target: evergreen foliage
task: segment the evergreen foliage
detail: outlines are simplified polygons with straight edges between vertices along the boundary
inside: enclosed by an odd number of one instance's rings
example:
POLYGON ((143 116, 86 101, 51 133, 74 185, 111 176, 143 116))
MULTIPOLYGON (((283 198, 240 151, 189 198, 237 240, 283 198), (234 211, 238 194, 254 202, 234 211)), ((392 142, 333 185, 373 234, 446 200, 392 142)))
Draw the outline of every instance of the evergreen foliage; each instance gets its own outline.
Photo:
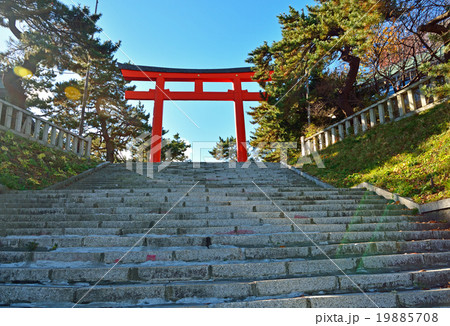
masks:
MULTIPOLYGON (((131 106, 125 99, 125 91, 136 89, 123 79, 114 56, 120 46, 120 42, 102 41, 94 35, 101 30, 95 25, 101 15, 92 15, 87 7, 69 7, 59 1, 41 0, 0 0, 0 25, 10 30, 14 36, 7 50, 0 54, 0 66, 3 71, 3 81, 11 102, 21 107, 37 108, 40 114, 51 121, 74 132, 79 130, 82 101, 86 72, 90 73, 85 119, 83 125, 85 132, 84 136, 92 136, 92 151, 94 156, 111 162, 124 160, 128 144, 141 134, 151 132, 149 117, 141 104, 131 106), (57 82, 56 78, 61 73, 73 73, 73 79, 57 82)), ((181 152, 189 147, 177 134, 177 138, 169 142, 169 147, 176 155, 177 159, 185 158, 181 152)))

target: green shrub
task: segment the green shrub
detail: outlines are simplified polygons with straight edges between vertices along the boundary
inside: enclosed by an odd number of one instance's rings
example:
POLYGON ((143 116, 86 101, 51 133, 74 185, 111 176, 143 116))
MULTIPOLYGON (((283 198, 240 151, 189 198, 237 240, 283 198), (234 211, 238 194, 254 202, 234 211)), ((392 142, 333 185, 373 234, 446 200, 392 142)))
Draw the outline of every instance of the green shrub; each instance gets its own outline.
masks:
POLYGON ((11 189, 20 190, 42 189, 78 174, 99 164, 99 160, 92 160, 78 157, 78 156, 55 149, 50 148, 15 135, 13 133, 0 131, 0 183, 11 189))

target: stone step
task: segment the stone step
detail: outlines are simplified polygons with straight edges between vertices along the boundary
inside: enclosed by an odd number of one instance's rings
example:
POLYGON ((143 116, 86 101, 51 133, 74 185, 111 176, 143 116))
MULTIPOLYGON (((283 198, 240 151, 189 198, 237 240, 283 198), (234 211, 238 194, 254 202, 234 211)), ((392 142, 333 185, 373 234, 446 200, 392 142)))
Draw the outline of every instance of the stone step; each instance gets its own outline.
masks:
POLYGON ((251 300, 238 302, 218 303, 213 303, 208 307, 227 308, 372 308, 376 307, 385 308, 410 308, 415 307, 419 308, 432 307, 447 307, 450 303, 450 288, 436 288, 436 289, 400 291, 385 292, 377 293, 365 293, 326 295, 301 296, 290 298, 266 298, 259 300, 256 297, 251 300))
MULTIPOLYGON (((296 297, 304 300, 309 298, 312 307, 319 307, 321 302, 326 308, 334 304, 329 302, 331 296, 336 302, 339 298, 345 302, 344 306, 352 304, 368 306, 395 307, 403 302, 407 306, 423 305, 424 300, 413 301, 410 294, 419 291, 421 287, 445 285, 448 283, 448 269, 436 269, 425 272, 414 270, 396 273, 378 273, 370 275, 349 274, 340 276, 332 276, 310 277, 252 281, 176 282, 168 284, 156 284, 98 285, 92 289, 84 284, 76 284, 72 286, 62 285, 14 285, 8 284, 0 285, 0 302, 7 304, 22 302, 73 303, 79 302, 82 306, 92 302, 110 302, 135 305, 142 301, 148 305, 161 305, 175 303, 193 303, 206 304, 211 301, 220 302, 243 300, 243 303, 254 305, 262 299, 292 299, 296 297), (354 293, 362 302, 356 304, 354 298, 348 302, 350 296, 348 293, 354 293), (382 300, 376 300, 370 301, 366 296, 383 296, 382 300), (371 291, 362 295, 361 291, 371 291), (379 293, 372 293, 380 290, 385 292, 379 293), (404 301, 396 299, 399 295, 404 301), (396 292, 387 292, 395 288, 396 292), (340 292, 348 294, 341 295, 336 293, 340 292), (410 295, 404 295, 400 295, 404 292, 410 295)), ((425 301, 433 305, 449 303, 448 289, 436 289, 433 298, 425 301)), ((245 306, 241 302, 233 304, 227 303, 216 306, 245 306)), ((334 305, 343 307, 337 301, 334 305)))
POLYGON ((10 216, 27 215, 38 216, 46 214, 71 216, 69 215, 92 214, 170 214, 192 215, 195 216, 207 213, 217 213, 221 215, 228 213, 234 214, 263 213, 281 214, 280 207, 284 213, 297 215, 314 217, 310 214, 322 213, 322 217, 326 213, 341 214, 341 216, 356 215, 379 215, 383 215, 390 214, 394 215, 411 214, 410 210, 395 207, 391 208, 381 205, 305 205, 294 207, 269 205, 249 206, 217 206, 195 207, 169 207, 169 205, 160 205, 157 207, 123 207, 101 208, 59 208, 3 209, 0 218, 10 216))
POLYGON ((143 213, 152 212, 152 208, 158 208, 161 210, 170 210, 174 213, 195 213, 218 212, 279 212, 281 207, 284 212, 299 211, 317 211, 319 208, 326 211, 337 210, 388 210, 397 211, 403 208, 397 205, 373 204, 361 203, 357 204, 353 203, 349 204, 328 204, 320 203, 308 205, 307 204, 301 205, 280 205, 276 206, 270 202, 266 202, 266 204, 252 205, 231 205, 227 204, 222 206, 213 204, 198 206, 178 205, 174 207, 168 203, 150 204, 146 206, 123 206, 115 205, 112 207, 105 205, 107 207, 95 207, 100 205, 99 204, 88 207, 81 205, 70 207, 59 207, 43 208, 39 207, 27 208, 2 208, 2 215, 15 214, 53 214, 57 213, 64 214, 96 213, 100 214, 117 213, 143 213))
MULTIPOLYGON (((152 187, 143 189, 135 189, 131 188, 125 189, 106 189, 86 191, 87 190, 70 190, 66 189, 58 190, 26 191, 20 192, 16 191, 10 192, 6 194, 2 194, 2 198, 8 199, 33 197, 34 198, 42 197, 55 198, 61 198, 81 196, 115 196, 135 196, 151 194, 170 193, 179 192, 181 195, 193 187, 184 186, 182 187, 168 187, 165 189, 153 189, 152 187)), ((361 196, 367 194, 373 194, 373 192, 355 188, 349 189, 345 188, 327 189, 322 188, 316 187, 301 188, 297 187, 285 187, 281 188, 275 187, 260 187, 265 193, 271 197, 282 196, 317 196, 340 195, 357 195, 361 196)), ((210 196, 215 195, 239 196, 262 197, 267 197, 257 187, 236 187, 206 188, 202 185, 198 185, 189 192, 188 196, 199 195, 205 194, 210 196)))
MULTIPOLYGON (((409 223, 413 223, 418 224, 418 229, 427 229, 431 225, 435 225, 437 229, 443 225, 449 226, 440 222, 434 221, 429 222, 430 218, 415 216, 408 216, 398 215, 394 216, 332 217, 317 217, 313 218, 301 215, 295 215, 292 219, 278 217, 274 218, 241 218, 237 216, 233 218, 216 219, 179 219, 169 214, 158 223, 157 227, 166 228, 217 227, 226 226, 230 227, 239 226, 276 225, 291 225, 293 220, 296 225, 319 225, 327 224, 340 226, 347 225, 351 228, 356 228, 365 227, 359 224, 373 224, 378 225, 396 223, 400 226, 409 223)), ((28 228, 139 228, 150 228, 164 215, 152 215, 152 219, 145 215, 132 216, 136 220, 130 220, 129 214, 116 214, 112 216, 106 215, 72 215, 70 219, 59 216, 44 215, 43 221, 36 221, 36 219, 27 215, 22 216, 13 222, 11 217, 2 222, 2 229, 15 228, 13 229, 28 228)))
MULTIPOLYGON (((142 196, 100 196, 84 197, 78 196, 66 198, 26 198, 20 207, 26 208, 29 207, 53 207, 70 205, 85 206, 96 204, 101 205, 119 204, 119 206, 161 203, 169 203, 173 204, 179 200, 181 196, 175 193, 170 193, 165 195, 146 196, 144 193, 142 196)), ((390 203, 384 199, 381 199, 377 196, 333 195, 328 198, 326 196, 304 197, 288 196, 277 197, 273 200, 279 205, 287 205, 292 204, 299 205, 303 204, 326 203, 332 204, 341 202, 346 204, 357 203, 390 203)), ((179 204, 195 206, 199 204, 205 204, 212 205, 217 203, 219 205, 249 205, 266 204, 270 202, 265 198, 261 197, 231 196, 210 196, 206 194, 185 197, 179 204)), ((19 206, 17 199, 3 200, 1 204, 3 208, 14 208, 19 206)))
POLYGON ((198 182, 195 180, 182 182, 178 181, 160 183, 148 181, 144 183, 130 183, 129 180, 117 181, 112 183, 94 182, 84 183, 80 181, 77 185, 78 186, 71 189, 87 190, 118 189, 141 188, 151 188, 155 189, 176 188, 189 188, 195 184, 198 186, 202 186, 207 189, 214 189, 218 190, 223 189, 229 189, 234 187, 247 187, 245 188, 255 187, 253 180, 262 188, 266 187, 269 189, 274 189, 273 185, 277 183, 277 188, 281 187, 285 188, 308 189, 313 189, 317 188, 310 184, 294 182, 273 180, 269 181, 263 181, 256 178, 252 178, 252 181, 242 181, 238 180, 234 182, 225 182, 221 181, 220 183, 204 182, 198 182))
MULTIPOLYGON (((54 196, 49 194, 44 196, 29 195, 25 196, 7 198, 2 195, 2 203, 17 204, 19 199, 25 203, 50 204, 69 203, 111 202, 123 202, 127 203, 140 202, 168 202, 175 203, 186 193, 182 191, 158 192, 128 192, 113 193, 109 192, 103 193, 91 192, 79 194, 54 196)), ((372 199, 385 201, 374 194, 336 194, 332 193, 326 194, 321 193, 303 194, 299 192, 293 194, 289 192, 273 192, 267 193, 270 198, 276 202, 285 201, 296 201, 303 202, 321 200, 357 200, 357 202, 363 202, 372 199)), ((259 201, 266 202, 270 202, 263 193, 237 192, 238 193, 224 192, 220 193, 204 192, 193 193, 191 192, 182 199, 186 202, 205 201, 213 202, 217 201, 230 202, 259 201)))
MULTIPOLYGON (((181 235, 186 234, 199 235, 245 233, 251 234, 256 233, 275 233, 294 232, 299 229, 296 225, 287 223, 283 225, 251 225, 233 224, 231 220, 228 226, 184 227, 163 227, 159 225, 153 228, 149 222, 145 227, 133 228, 125 224, 121 227, 106 227, 102 226, 88 227, 83 226, 79 227, 51 228, 44 227, 34 228, 0 228, 0 236, 27 235, 109 235, 144 234, 151 228, 152 228, 151 234, 168 235, 181 235)), ((420 223, 403 222, 399 223, 377 223, 355 224, 305 224, 300 227, 304 232, 341 232, 348 231, 352 232, 359 231, 392 231, 397 230, 402 231, 425 230, 442 230, 447 229, 448 225, 444 223, 422 224, 420 223)))
MULTIPOLYGON (((415 241, 386 241, 345 244, 320 245, 321 250, 312 245, 300 247, 274 247, 248 248, 211 246, 211 248, 201 247, 152 248, 144 247, 136 247, 121 260, 122 263, 141 263, 150 260, 159 262, 166 261, 177 261, 190 262, 213 261, 278 259, 299 258, 310 259, 325 258, 324 253, 333 258, 349 256, 411 253, 438 252, 444 252, 450 250, 450 240, 419 240, 415 241)), ((76 247, 63 248, 59 247, 55 250, 47 251, 10 251, 4 250, 0 252, 0 263, 37 262, 35 261, 86 262, 111 264, 128 252, 129 247, 112 247, 107 249, 103 247, 80 248, 76 247)))
MULTIPOLYGON (((100 208, 111 207, 111 203, 116 207, 158 207, 162 204, 167 205, 168 200, 163 203, 159 200, 144 198, 130 198, 125 201, 123 197, 118 203, 117 198, 104 198, 100 200, 98 198, 89 200, 79 201, 52 202, 48 200, 44 202, 29 202, 18 205, 17 202, 5 203, 0 203, 0 208, 7 209, 20 207, 21 208, 68 208, 89 207, 100 208)), ((277 200, 276 203, 281 207, 295 207, 305 205, 349 205, 353 204, 364 205, 372 204, 385 205, 388 201, 378 198, 372 199, 345 199, 305 200, 277 200)), ((271 203, 266 200, 221 200, 211 200, 205 197, 203 200, 196 199, 192 199, 180 201, 178 205, 184 207, 190 207, 219 206, 219 207, 226 206, 263 206, 271 203)))
POLYGON ((40 214, 36 215, 24 214, 16 214, 8 215, 0 214, 0 221, 34 221, 38 218, 50 221, 79 220, 86 220, 90 219, 95 220, 111 220, 122 219, 146 221, 158 220, 164 217, 164 219, 192 220, 199 219, 223 219, 276 218, 284 218, 288 219, 285 214, 291 219, 317 218, 334 217, 351 217, 355 219, 369 217, 367 216, 379 217, 384 215, 395 216, 403 216, 404 221, 411 217, 408 210, 395 210, 391 209, 387 211, 382 210, 322 211, 308 211, 306 216, 304 211, 274 212, 222 212, 188 213, 169 213, 149 212, 146 214, 138 213, 122 210, 122 213, 100 213, 96 212, 76 214, 60 213, 42 210, 40 214))
POLYGON ((167 261, 162 263, 150 261, 137 264, 121 264, 112 269, 113 265, 97 264, 89 262, 52 262, 36 263, 10 264, 0 264, 0 283, 51 283, 60 284, 65 282, 72 283, 85 283, 94 284, 101 279, 101 284, 134 282, 159 283, 202 280, 206 281, 240 279, 247 279, 250 275, 252 280, 307 276, 320 276, 342 274, 342 271, 346 273, 360 273, 369 278, 376 272, 385 271, 385 272, 402 271, 412 268, 425 269, 429 267, 448 267, 450 252, 430 253, 366 256, 359 258, 337 258, 332 261, 328 259, 308 260, 300 259, 272 260, 268 263, 264 260, 242 261, 209 261, 188 263, 167 261))
MULTIPOLYGON (((116 193, 112 194, 106 193, 99 194, 95 193, 88 193, 72 195, 68 194, 65 196, 53 196, 49 195, 39 196, 29 196, 22 198, 27 200, 22 204, 45 204, 50 203, 54 204, 63 203, 79 203, 102 202, 110 202, 114 203, 121 202, 129 203, 167 200, 175 203, 180 197, 178 193, 171 193, 163 194, 155 193, 151 194, 143 192, 139 193, 133 193, 125 192, 123 193, 116 193), (119 202, 116 198, 120 198, 119 202)), ((325 195, 303 196, 286 196, 281 193, 274 193, 273 197, 277 202, 282 201, 297 201, 301 202, 305 201, 328 200, 354 200, 358 201, 371 200, 385 200, 374 194, 335 194, 325 195)), ((218 201, 231 202, 242 202, 256 200, 267 201, 267 197, 262 194, 259 196, 253 195, 249 196, 242 192, 241 196, 229 193, 221 195, 213 195, 206 193, 197 193, 195 194, 189 193, 188 197, 190 202, 199 201, 206 201, 213 202, 218 201)), ((2 203, 9 204, 18 204, 17 197, 8 198, 2 196, 2 203)))
MULTIPOLYGON (((18 204, 17 200, 3 201, 0 205, 2 209, 15 209, 20 208, 24 209, 45 208, 101 208, 114 206, 117 207, 155 207, 159 205, 167 205, 171 206, 177 203, 177 206, 187 207, 222 206, 244 206, 273 205, 273 203, 265 198, 253 197, 213 196, 206 195, 193 197, 185 197, 180 201, 181 196, 177 194, 165 196, 163 195, 156 197, 145 196, 135 197, 106 197, 78 198, 80 197, 57 199, 24 199, 24 204, 18 204)), ((303 199, 294 199, 297 197, 283 197, 275 198, 274 202, 280 206, 325 205, 365 205, 370 204, 385 205, 395 207, 404 207, 399 205, 394 205, 390 202, 375 196, 368 197, 360 196, 351 196, 339 195, 339 199, 334 196, 330 196, 330 198, 320 197, 316 198, 306 197, 303 199)))
MULTIPOLYGON (((212 205, 267 205, 273 202, 261 197, 215 196, 210 196, 205 194, 200 196, 190 196, 182 198, 182 195, 175 193, 170 193, 166 195, 151 196, 129 197, 125 196, 105 197, 96 196, 91 198, 85 197, 79 197, 56 199, 40 199, 34 203, 29 199, 22 199, 27 204, 19 207, 17 199, 8 203, 4 203, 2 208, 26 208, 53 207, 68 207, 74 205, 81 207, 88 207, 94 204, 100 205, 121 204, 117 206, 135 206, 151 204, 171 204, 195 206, 212 205)), ((337 196, 321 197, 304 197, 304 199, 293 199, 298 197, 291 197, 287 196, 277 197, 272 197, 273 201, 278 205, 301 205, 324 204, 386 204, 390 206, 401 206, 391 204, 387 201, 375 197, 349 196, 339 195, 339 198, 333 198, 337 196)))
MULTIPOLYGON (((446 230, 431 231, 380 231, 338 232, 320 233, 312 232, 308 233, 296 232, 256 234, 249 234, 209 235, 210 244, 243 247, 254 247, 303 246, 309 246, 313 240, 320 245, 338 243, 354 243, 378 241, 403 241, 433 239, 450 239, 450 232, 446 230)), ((0 237, 0 249, 17 248, 27 248, 30 243, 35 243, 38 248, 53 248, 56 244, 60 247, 130 247, 134 245, 138 246, 157 247, 200 246, 205 246, 206 235, 159 235, 149 234, 144 236, 140 234, 136 235, 116 236, 111 235, 103 236, 90 236, 68 235, 16 236, 0 237)))

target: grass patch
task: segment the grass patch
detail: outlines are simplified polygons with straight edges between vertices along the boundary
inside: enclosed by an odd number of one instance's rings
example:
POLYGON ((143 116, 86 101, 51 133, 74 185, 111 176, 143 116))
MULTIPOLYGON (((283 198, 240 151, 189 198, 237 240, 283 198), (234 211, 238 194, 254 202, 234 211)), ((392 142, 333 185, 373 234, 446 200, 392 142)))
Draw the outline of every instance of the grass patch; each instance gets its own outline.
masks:
POLYGON ((20 190, 24 190, 41 189, 71 177, 100 164, 98 160, 89 160, 85 158, 81 158, 75 155, 47 147, 37 143, 15 135, 13 133, 0 131, 0 183, 11 189, 20 190))
POLYGON ((349 137, 319 152, 325 165, 325 169, 320 169, 314 164, 304 165, 302 170, 321 179, 326 182, 338 187, 351 187, 362 182, 368 182, 392 192, 408 197, 419 203, 430 202, 450 197, 450 105, 448 101, 429 110, 397 122, 379 126, 361 135, 349 137))

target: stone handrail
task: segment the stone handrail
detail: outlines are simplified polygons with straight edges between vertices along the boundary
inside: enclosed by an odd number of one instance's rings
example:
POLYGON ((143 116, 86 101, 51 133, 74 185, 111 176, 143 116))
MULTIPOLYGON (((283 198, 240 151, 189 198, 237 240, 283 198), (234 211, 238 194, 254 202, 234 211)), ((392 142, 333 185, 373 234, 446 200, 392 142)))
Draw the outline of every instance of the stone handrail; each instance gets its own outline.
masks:
POLYGON ((314 152, 322 150, 352 134, 357 135, 365 132, 378 124, 383 124, 389 121, 396 121, 431 108, 439 101, 432 97, 426 97, 420 88, 423 86, 429 87, 438 81, 429 77, 427 77, 392 95, 334 124, 307 138, 301 136, 301 146, 302 156, 307 156, 314 152))
POLYGON ((91 149, 91 137, 84 138, 35 115, 28 111, 0 99, 0 130, 9 131, 20 136, 47 146, 89 158, 91 149))

